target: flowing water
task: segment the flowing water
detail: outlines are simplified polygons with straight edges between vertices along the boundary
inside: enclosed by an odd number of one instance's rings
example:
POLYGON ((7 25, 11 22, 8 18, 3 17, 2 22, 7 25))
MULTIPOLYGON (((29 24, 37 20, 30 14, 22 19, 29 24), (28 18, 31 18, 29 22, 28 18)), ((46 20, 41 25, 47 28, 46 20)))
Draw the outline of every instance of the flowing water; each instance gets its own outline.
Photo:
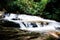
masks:
MULTIPOLYGON (((31 31, 37 32, 41 32, 54 31, 60 31, 60 22, 55 21, 53 20, 45 19, 40 17, 28 15, 22 14, 11 14, 8 13, 3 15, 5 17, 3 18, 2 19, 16 23, 20 25, 20 28, 18 29, 31 31)), ((13 25, 12 24, 12 26, 13 26, 13 25)))

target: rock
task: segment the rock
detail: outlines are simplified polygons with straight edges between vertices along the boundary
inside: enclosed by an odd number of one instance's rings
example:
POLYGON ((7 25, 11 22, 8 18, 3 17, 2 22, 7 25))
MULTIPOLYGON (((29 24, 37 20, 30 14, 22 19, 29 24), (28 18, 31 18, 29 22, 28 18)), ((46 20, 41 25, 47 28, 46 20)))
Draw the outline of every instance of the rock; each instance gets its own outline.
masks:
POLYGON ((54 40, 52 39, 56 40, 56 38, 55 38, 50 35, 50 36, 46 34, 38 33, 34 32, 30 32, 23 30, 17 29, 19 28, 10 27, 6 27, 0 26, 0 40, 54 40))

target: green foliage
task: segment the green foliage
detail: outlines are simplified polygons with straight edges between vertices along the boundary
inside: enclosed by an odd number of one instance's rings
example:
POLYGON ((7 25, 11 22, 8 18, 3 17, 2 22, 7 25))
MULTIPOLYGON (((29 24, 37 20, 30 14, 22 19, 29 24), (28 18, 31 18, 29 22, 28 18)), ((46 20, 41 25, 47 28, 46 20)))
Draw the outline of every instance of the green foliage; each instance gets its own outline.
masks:
POLYGON ((51 0, 47 5, 44 11, 43 17, 50 19, 57 20, 55 21, 60 21, 60 7, 59 3, 60 5, 59 0, 51 0))
POLYGON ((8 11, 6 12, 14 12, 19 11, 20 13, 24 13, 29 14, 41 16, 45 18, 52 19, 59 21, 60 21, 60 1, 58 0, 0 0, 0 9, 4 8, 8 11))
POLYGON ((15 0, 0 0, 0 8, 1 8, 4 9, 2 8, 8 9, 8 4, 14 1, 15 0))
POLYGON ((9 11, 16 11, 17 10, 17 11, 21 11, 22 10, 24 12, 29 14, 39 14, 42 13, 42 12, 45 9, 45 7, 48 2, 48 0, 38 0, 37 2, 36 0, 3 0, 4 2, 0 3, 3 4, 3 7, 5 7, 6 10, 8 11, 9 10, 9 11), (6 4, 5 3, 6 3, 6 4), (18 9, 18 10, 17 9, 18 9))
POLYGON ((18 0, 18 4, 20 7, 20 9, 27 13, 34 14, 40 13, 39 14, 44 10, 46 5, 48 1, 49 0, 40 0, 36 2, 37 1, 31 0, 18 0), (20 4, 19 5, 19 3, 20 3, 20 4))

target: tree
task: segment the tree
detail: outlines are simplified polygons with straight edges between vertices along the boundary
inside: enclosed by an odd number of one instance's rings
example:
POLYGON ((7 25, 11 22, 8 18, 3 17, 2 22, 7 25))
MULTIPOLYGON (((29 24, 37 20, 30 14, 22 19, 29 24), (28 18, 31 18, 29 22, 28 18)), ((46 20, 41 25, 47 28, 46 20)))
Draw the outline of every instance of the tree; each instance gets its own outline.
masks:
POLYGON ((45 7, 48 2, 48 0, 5 0, 1 1, 3 0, 0 1, 1 3, 2 8, 3 7, 8 11, 17 11, 15 10, 20 11, 21 11, 21 10, 26 13, 31 14, 38 14, 42 13, 42 12, 45 8, 45 7))
POLYGON ((52 19, 58 21, 60 21, 60 7, 59 3, 60 5, 60 0, 50 0, 50 1, 46 6, 45 11, 44 9, 44 14, 45 18, 52 19))
POLYGON ((4 9, 3 8, 7 10, 7 12, 15 12, 15 14, 17 10, 18 12, 27 14, 36 15, 46 18, 55 20, 60 21, 60 1, 58 0, 0 0, 0 9, 4 9))

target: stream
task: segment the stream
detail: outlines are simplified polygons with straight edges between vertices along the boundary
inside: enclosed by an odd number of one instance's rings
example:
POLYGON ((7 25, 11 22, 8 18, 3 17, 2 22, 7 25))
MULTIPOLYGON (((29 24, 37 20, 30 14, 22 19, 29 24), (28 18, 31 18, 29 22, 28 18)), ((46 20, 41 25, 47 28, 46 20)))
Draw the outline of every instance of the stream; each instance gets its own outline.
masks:
POLYGON ((2 20, 3 20, 4 22, 1 23, 5 23, 5 26, 7 24, 7 20, 9 25, 16 26, 17 29, 17 26, 19 25, 19 29, 23 30, 34 31, 34 32, 60 31, 60 22, 58 22, 54 20, 45 19, 37 16, 25 15, 25 14, 14 14, 12 13, 10 14, 10 13, 7 13, 2 15, 3 16, 2 20), (11 22, 12 22, 12 23, 11 22), (15 24, 15 25, 14 25, 15 24), (17 25, 17 26, 16 26, 17 25))

